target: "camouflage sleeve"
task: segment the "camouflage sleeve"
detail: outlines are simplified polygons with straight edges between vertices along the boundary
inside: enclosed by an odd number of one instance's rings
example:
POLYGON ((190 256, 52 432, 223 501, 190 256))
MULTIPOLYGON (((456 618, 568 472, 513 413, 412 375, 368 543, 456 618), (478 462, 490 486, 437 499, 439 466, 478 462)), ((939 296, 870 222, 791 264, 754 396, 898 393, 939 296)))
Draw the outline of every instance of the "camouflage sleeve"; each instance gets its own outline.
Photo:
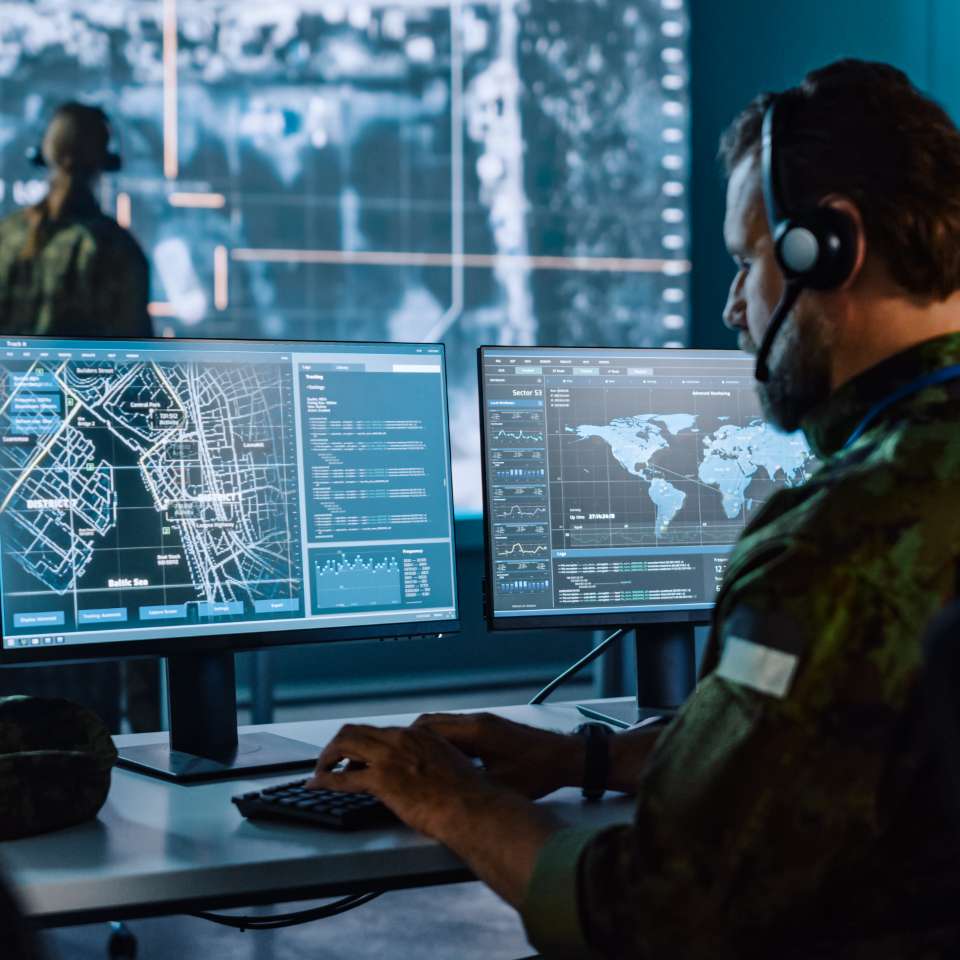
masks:
POLYGON ((91 289, 95 300, 95 315, 101 318, 102 327, 97 333, 102 336, 144 338, 153 336, 152 325, 148 312, 149 284, 149 268, 146 258, 135 240, 124 232, 98 250, 91 289))
POLYGON ((598 840, 598 830, 572 827, 557 832, 548 841, 539 854, 520 912, 529 941, 545 956, 557 960, 563 958, 600 957, 591 952, 586 940, 579 894, 578 872, 585 849, 598 840))
MULTIPOLYGON (((810 908, 826 876, 840 876, 875 846, 899 800, 887 781, 888 759, 919 669, 919 642, 910 625, 924 622, 944 583, 904 583, 904 572, 878 568, 877 552, 866 543, 843 558, 826 561, 813 550, 789 549, 742 577, 720 613, 715 664, 660 740, 643 773, 634 823, 604 832, 579 848, 571 849, 563 867, 555 863, 550 878, 537 869, 524 910, 540 915, 558 900, 552 883, 566 884, 578 905, 583 943, 604 957, 711 957, 776 956, 778 938, 810 908), (902 651, 891 658, 877 654, 881 637, 885 648, 902 651)), ((583 955, 553 943, 532 940, 546 957, 583 955)))

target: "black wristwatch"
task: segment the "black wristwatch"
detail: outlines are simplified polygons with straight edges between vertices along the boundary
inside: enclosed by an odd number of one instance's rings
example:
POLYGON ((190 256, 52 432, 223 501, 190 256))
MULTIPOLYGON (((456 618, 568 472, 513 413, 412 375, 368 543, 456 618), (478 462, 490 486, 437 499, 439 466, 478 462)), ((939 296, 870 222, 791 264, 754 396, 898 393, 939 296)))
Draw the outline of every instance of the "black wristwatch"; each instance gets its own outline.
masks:
POLYGON ((577 727, 575 733, 585 738, 585 755, 582 785, 582 796, 588 800, 596 800, 601 799, 607 788, 609 765, 609 739, 613 733, 606 724, 595 722, 588 722, 577 727))

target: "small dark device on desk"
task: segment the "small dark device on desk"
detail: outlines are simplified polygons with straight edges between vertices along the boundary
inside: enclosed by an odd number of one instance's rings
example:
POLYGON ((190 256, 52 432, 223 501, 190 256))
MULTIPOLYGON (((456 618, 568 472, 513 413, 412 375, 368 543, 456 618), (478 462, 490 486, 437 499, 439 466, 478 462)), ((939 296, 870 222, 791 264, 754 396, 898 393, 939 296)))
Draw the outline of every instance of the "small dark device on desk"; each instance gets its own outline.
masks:
POLYGON ((596 628, 631 634, 637 649, 637 701, 581 706, 585 715, 624 728, 682 704, 695 684, 695 626, 707 623, 733 547, 745 525, 775 489, 802 483, 817 463, 801 435, 782 435, 765 422, 755 391, 753 358, 739 351, 721 350, 488 346, 478 351, 486 561, 485 614, 490 630, 596 628))

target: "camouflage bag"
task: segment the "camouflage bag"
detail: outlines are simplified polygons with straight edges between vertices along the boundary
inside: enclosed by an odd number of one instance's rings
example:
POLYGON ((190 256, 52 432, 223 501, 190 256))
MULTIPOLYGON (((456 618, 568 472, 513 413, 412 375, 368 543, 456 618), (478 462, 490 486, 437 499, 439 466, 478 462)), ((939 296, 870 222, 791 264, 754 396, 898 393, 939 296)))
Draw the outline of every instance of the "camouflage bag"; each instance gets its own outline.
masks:
POLYGON ((0 698, 0 841, 33 835, 73 825, 94 817, 105 801, 117 752, 108 730, 97 715, 85 708, 66 700, 19 696, 0 698))

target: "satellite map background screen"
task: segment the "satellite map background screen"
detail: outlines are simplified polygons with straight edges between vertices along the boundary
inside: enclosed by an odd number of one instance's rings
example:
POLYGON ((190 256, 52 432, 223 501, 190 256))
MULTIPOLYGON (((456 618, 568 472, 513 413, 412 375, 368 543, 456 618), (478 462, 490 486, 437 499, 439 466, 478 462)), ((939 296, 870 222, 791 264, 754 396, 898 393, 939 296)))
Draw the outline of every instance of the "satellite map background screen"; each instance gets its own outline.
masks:
POLYGON ((112 119, 124 167, 101 183, 103 208, 131 230, 151 262, 153 320, 157 336, 442 342, 447 343, 457 508, 478 514, 481 506, 475 355, 480 344, 584 343, 641 347, 687 344, 690 264, 687 207, 689 116, 686 0, 7 0, 0 18, 0 216, 41 198, 45 177, 24 160, 59 101, 78 98, 104 107, 112 119))
POLYGON ((317 628, 367 628, 374 637, 380 625, 419 624, 418 633, 457 617, 449 447, 443 347, 438 345, 148 341, 69 341, 25 339, 0 344, 0 562, 3 636, 5 649, 317 628))
POLYGON ((755 390, 754 358, 737 351, 483 348, 480 358, 488 539, 490 547, 490 604, 494 620, 562 615, 583 618, 607 615, 628 619, 646 613, 710 609, 735 541, 756 511, 777 488, 803 484, 817 464, 802 434, 782 434, 764 420, 755 390))

